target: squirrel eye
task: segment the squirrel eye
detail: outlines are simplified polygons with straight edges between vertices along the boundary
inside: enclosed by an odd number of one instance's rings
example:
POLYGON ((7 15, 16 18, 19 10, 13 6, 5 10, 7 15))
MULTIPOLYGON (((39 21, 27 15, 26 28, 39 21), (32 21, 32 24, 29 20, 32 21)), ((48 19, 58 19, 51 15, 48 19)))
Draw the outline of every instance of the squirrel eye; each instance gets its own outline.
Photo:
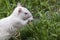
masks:
POLYGON ((26 12, 25 15, 27 14, 26 12))

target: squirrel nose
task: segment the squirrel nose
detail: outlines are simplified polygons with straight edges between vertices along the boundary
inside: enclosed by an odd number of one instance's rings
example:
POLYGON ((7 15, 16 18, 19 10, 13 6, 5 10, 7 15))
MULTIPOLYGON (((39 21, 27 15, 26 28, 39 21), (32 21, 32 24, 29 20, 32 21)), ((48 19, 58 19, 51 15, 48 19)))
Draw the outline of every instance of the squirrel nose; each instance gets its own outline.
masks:
POLYGON ((30 17, 30 21, 32 22, 33 21, 33 17, 30 17))
POLYGON ((33 18, 30 20, 33 21, 33 18))
POLYGON ((33 22, 33 20, 30 21, 33 22))

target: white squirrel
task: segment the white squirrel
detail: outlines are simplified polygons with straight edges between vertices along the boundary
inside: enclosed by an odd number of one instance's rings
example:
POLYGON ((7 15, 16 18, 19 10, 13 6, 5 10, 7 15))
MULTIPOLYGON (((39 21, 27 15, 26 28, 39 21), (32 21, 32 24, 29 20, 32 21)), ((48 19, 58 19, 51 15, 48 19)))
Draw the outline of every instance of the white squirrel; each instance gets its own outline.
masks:
POLYGON ((9 40, 10 38, 16 30, 23 26, 27 24, 29 20, 30 21, 33 20, 33 17, 29 10, 26 8, 21 6, 19 2, 16 8, 15 8, 11 15, 5 18, 1 19, 0 20, 0 40, 9 40))

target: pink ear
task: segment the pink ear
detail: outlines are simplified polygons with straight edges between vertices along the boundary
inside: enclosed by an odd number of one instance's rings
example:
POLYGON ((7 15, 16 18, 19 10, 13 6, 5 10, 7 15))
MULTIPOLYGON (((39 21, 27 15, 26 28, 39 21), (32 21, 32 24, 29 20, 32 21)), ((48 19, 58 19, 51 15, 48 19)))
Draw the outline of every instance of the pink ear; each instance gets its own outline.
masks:
POLYGON ((18 12, 18 16, 22 11, 22 10, 23 9, 19 8, 18 12))

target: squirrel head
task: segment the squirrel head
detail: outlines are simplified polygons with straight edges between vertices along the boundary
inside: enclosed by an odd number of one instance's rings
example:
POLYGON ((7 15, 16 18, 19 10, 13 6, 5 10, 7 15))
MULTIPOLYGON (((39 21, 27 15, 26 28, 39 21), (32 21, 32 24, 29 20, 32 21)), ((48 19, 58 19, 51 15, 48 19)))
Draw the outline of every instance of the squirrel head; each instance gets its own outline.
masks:
POLYGON ((23 20, 25 20, 29 18, 32 20, 33 18, 32 14, 30 12, 27 8, 23 7, 22 7, 20 3, 18 3, 16 8, 14 10, 12 14, 12 16, 18 17, 19 18, 23 20))

